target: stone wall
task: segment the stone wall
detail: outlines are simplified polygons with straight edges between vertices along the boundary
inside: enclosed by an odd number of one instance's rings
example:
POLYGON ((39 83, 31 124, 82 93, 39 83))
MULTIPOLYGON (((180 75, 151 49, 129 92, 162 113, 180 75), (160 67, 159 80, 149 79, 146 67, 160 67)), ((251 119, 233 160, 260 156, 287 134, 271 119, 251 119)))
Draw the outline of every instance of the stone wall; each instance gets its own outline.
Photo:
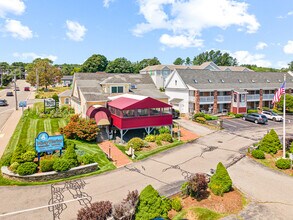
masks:
POLYGON ((26 182, 43 182, 65 178, 73 176, 78 175, 84 174, 96 171, 98 169, 98 165, 97 163, 93 163, 91 164, 85 165, 77 167, 75 167, 67 171, 62 172, 50 171, 52 172, 36 173, 31 175, 21 176, 10 171, 7 166, 5 166, 1 167, 1 169, 2 175, 6 178, 19 181, 26 182))

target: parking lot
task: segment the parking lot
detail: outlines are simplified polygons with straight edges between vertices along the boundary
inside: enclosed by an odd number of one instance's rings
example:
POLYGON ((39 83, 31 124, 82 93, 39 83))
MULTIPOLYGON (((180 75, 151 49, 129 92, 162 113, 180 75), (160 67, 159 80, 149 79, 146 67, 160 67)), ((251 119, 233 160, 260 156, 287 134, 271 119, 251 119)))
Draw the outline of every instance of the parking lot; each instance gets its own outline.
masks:
MULTIPOLYGON (((284 125, 283 124, 282 122, 275 122, 271 120, 269 120, 267 124, 256 124, 252 122, 248 121, 245 121, 241 118, 237 118, 239 119, 223 119, 223 128, 229 130, 229 131, 242 130, 251 129, 255 127, 261 127, 270 129, 273 128, 280 128, 284 125)), ((290 125, 291 123, 293 126, 293 115, 286 115, 286 126, 290 125)), ((213 123, 215 123, 214 121, 213 123)))

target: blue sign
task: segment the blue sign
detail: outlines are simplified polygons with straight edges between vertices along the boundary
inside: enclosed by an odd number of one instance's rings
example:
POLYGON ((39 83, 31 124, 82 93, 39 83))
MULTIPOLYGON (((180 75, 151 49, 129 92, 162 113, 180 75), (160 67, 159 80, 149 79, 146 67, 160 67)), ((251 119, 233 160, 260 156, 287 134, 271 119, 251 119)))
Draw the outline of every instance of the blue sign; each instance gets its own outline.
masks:
POLYGON ((50 136, 45 132, 41 132, 37 137, 35 140, 35 145, 37 153, 46 152, 57 150, 62 150, 62 149, 64 146, 64 139, 63 135, 50 136))
POLYGON ((19 107, 27 107, 27 101, 20 101, 19 103, 19 107))

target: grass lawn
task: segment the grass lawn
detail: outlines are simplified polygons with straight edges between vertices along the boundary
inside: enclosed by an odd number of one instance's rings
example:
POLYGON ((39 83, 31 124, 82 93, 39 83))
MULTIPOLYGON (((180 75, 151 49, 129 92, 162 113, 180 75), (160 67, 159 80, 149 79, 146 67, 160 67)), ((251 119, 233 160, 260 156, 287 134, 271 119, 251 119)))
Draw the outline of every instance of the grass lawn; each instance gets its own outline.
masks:
MULTIPOLYGON (((45 131, 50 135, 54 135, 59 132, 59 128, 65 126, 67 123, 66 119, 62 118, 38 118, 33 114, 24 114, 24 115, 19 122, 5 150, 0 162, 0 165, 5 164, 12 154, 16 146, 19 144, 34 146, 34 141, 36 137, 40 132, 45 131)), ((107 158, 103 151, 95 144, 74 140, 78 149, 90 154, 97 154, 98 160, 98 164, 100 169, 95 172, 91 173, 92 174, 104 172, 110 170, 115 169, 115 167, 107 158)), ((4 179, 1 174, 0 179, 0 185, 8 185, 13 184, 22 185, 33 184, 35 183, 21 183, 14 181, 4 179)), ((43 105, 36 103, 34 110, 39 111, 39 108, 43 105)), ((77 178, 76 176, 72 178, 77 178)), ((41 183, 36 183, 37 184, 41 183)))
POLYGON ((44 90, 39 90, 39 92, 35 94, 36 98, 38 97, 39 98, 50 98, 55 94, 57 94, 58 96, 58 94, 70 89, 70 87, 49 87, 47 92, 43 91, 44 90))

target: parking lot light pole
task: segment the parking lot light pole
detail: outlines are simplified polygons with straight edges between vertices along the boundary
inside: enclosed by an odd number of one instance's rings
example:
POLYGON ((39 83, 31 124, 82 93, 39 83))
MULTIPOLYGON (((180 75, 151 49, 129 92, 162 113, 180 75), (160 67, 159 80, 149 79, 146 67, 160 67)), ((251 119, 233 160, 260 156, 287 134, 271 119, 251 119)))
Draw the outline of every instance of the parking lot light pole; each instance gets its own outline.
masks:
POLYGON ((14 69, 14 84, 15 98, 15 106, 16 104, 15 109, 18 110, 18 102, 17 97, 16 82, 16 72, 14 69))

